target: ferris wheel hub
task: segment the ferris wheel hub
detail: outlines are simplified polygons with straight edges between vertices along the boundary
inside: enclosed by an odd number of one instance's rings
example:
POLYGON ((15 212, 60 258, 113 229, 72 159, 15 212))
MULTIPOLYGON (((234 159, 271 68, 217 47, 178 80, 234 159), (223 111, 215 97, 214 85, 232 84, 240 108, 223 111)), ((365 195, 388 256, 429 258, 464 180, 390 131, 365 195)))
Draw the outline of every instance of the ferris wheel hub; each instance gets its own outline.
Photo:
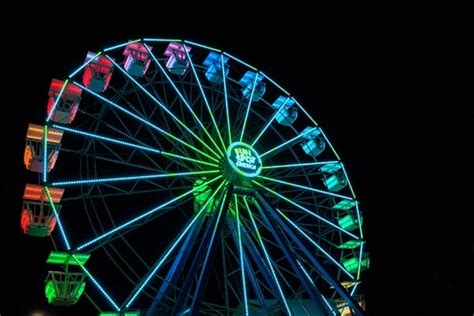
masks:
POLYGON ((226 165, 225 172, 229 181, 234 183, 237 182, 247 181, 258 176, 262 169, 262 161, 259 154, 248 144, 241 142, 233 142, 226 151, 226 165))

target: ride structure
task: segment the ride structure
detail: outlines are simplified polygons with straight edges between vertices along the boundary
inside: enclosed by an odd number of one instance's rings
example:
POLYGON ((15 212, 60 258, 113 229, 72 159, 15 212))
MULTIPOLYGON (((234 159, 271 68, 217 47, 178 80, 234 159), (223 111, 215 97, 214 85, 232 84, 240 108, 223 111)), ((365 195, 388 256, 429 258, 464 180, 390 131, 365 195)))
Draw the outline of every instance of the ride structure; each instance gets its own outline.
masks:
POLYGON ((26 183, 20 228, 28 236, 53 239, 54 248, 46 259, 47 264, 54 267, 45 278, 45 296, 51 305, 72 306, 85 295, 101 315, 278 315, 364 315, 365 300, 360 292, 363 273, 370 265, 362 229, 362 214, 344 165, 321 127, 296 99, 262 71, 223 51, 187 40, 145 38, 119 44, 96 52, 88 52, 85 61, 64 80, 53 79, 49 90, 44 123, 28 125, 24 157, 25 168, 39 175, 38 184, 26 183))

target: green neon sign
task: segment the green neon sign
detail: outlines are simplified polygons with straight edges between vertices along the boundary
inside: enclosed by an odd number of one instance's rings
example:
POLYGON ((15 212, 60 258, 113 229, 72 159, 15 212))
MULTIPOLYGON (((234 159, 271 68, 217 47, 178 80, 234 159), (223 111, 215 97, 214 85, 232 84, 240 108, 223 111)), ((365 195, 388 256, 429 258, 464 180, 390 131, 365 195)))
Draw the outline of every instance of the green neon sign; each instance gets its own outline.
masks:
POLYGON ((262 169, 262 162, 260 157, 256 151, 253 148, 246 144, 241 142, 235 142, 230 145, 227 151, 227 158, 230 165, 232 169, 240 175, 246 177, 251 178, 255 177, 259 175, 262 169))

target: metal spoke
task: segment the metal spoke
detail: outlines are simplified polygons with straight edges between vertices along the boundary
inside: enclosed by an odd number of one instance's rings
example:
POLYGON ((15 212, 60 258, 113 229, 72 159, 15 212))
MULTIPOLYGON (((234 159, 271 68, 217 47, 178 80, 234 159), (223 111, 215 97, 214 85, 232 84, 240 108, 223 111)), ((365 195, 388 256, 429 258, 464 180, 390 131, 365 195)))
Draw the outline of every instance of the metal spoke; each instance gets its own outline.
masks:
POLYGON ((120 66, 111 58, 108 56, 106 56, 120 71, 136 85, 147 95, 158 105, 169 115, 170 115, 173 120, 182 127, 189 133, 198 141, 217 157, 220 157, 216 152, 200 138, 184 123, 178 118, 162 103, 147 90, 136 80, 132 77, 120 66))
POLYGON ((254 180, 252 180, 252 182, 269 192, 302 210, 306 212, 310 215, 318 219, 349 236, 358 240, 360 238, 355 235, 342 228, 328 220, 313 212, 302 206, 297 203, 293 202, 291 199, 287 198, 271 189, 259 183, 254 180))
POLYGON ((289 96, 277 111, 276 111, 272 117, 265 126, 252 143, 251 146, 253 148, 260 138, 268 128, 280 112, 284 107, 289 100, 290 99, 289 96))
POLYGON ((227 125, 229 144, 229 145, 233 143, 231 133, 229 108, 228 99, 227 86, 224 62, 224 58, 222 54, 220 54, 221 60, 221 68, 223 84, 224 96, 225 105, 226 109, 227 125))
POLYGON ((253 84, 251 93, 249 99, 243 124, 239 141, 242 142, 243 137, 244 135, 248 117, 250 109, 252 103, 252 99, 254 94, 257 78, 258 80, 258 72, 255 73, 255 78, 253 84))
POLYGON ((132 181, 150 179, 163 178, 195 175, 210 174, 219 172, 219 170, 210 170, 208 171, 197 171, 193 172, 173 173, 162 174, 140 175, 135 176, 115 177, 101 178, 80 180, 76 180, 60 181, 51 183, 52 186, 68 186, 72 185, 93 184, 109 182, 132 181))
POLYGON ((219 161, 215 158, 200 150, 194 146, 186 142, 166 131, 156 125, 145 119, 133 113, 126 109, 122 106, 102 96, 89 89, 78 83, 74 82, 74 84, 99 99, 107 103, 113 107, 125 113, 143 123, 167 137, 182 144, 187 147, 203 155, 216 162, 219 161))
POLYGON ((352 279, 354 279, 354 276, 347 271, 343 266, 326 251, 307 234, 296 224, 277 208, 278 213, 287 221, 300 233, 312 244, 327 257, 340 269, 347 275, 352 279))
POLYGON ((194 188, 182 194, 177 197, 170 200, 146 212, 124 223, 101 235, 83 244, 76 248, 76 250, 80 250, 93 244, 121 230, 131 225, 152 214, 156 212, 169 205, 174 203, 191 194, 202 187, 204 187, 216 181, 223 176, 218 176, 209 181, 206 182, 201 185, 194 188))
POLYGON ((259 243, 265 256, 268 266, 269 267, 274 280, 278 288, 280 296, 288 314, 288 315, 292 315, 291 310, 290 310, 284 294, 273 267, 272 261, 266 249, 259 231, 254 219, 251 211, 247 202, 245 198, 244 197, 244 202, 250 218, 259 243))
POLYGON ((331 196, 353 201, 354 199, 351 197, 333 193, 331 192, 320 190, 314 188, 301 185, 285 181, 279 180, 277 179, 259 175, 258 178, 286 185, 295 187, 306 190, 311 191, 325 195, 331 196))
MULTIPOLYGON (((189 103, 183 95, 176 86, 173 81, 163 67, 159 62, 155 56, 147 46, 145 46, 148 51, 148 52, 160 70, 163 75, 165 76, 176 92, 188 109, 192 115, 194 119, 198 124, 216 148, 222 155, 223 153, 219 147, 207 130, 200 119, 199 118, 195 113, 189 103)), ((194 67, 191 60, 190 60, 192 67, 194 67)), ((200 84, 199 80, 198 83, 200 84)))
POLYGON ((218 165, 200 160, 187 157, 175 154, 170 153, 149 147, 141 145, 135 144, 104 136, 75 129, 62 126, 53 123, 53 127, 76 134, 100 140, 109 142, 120 145, 151 152, 153 153, 160 154, 166 157, 173 157, 197 163, 214 167, 218 167, 218 165))
POLYGON ((285 168, 291 168, 310 167, 320 166, 322 165, 338 163, 338 161, 324 161, 322 162, 316 162, 304 163, 300 163, 281 165, 276 165, 264 166, 263 165, 262 170, 274 169, 285 168))
MULTIPOLYGON (((217 134, 225 152, 226 151, 226 147, 224 143, 223 139, 211 109, 206 95, 197 73, 193 62, 187 50, 187 45, 183 44, 185 54, 186 54, 187 58, 189 61, 194 75, 200 91, 205 103, 212 121, 216 130, 217 134)), ((224 154, 220 149, 219 151, 222 155, 224 154)))
POLYGON ((199 217, 205 210, 210 201, 212 201, 215 196, 222 188, 226 182, 225 179, 201 207, 199 211, 193 218, 186 226, 170 248, 167 251, 159 260, 155 265, 153 269, 148 273, 146 278, 141 282, 139 287, 133 291, 131 297, 126 300, 125 308, 129 308, 140 293, 150 280, 156 273, 161 267, 166 260, 189 230, 199 217))

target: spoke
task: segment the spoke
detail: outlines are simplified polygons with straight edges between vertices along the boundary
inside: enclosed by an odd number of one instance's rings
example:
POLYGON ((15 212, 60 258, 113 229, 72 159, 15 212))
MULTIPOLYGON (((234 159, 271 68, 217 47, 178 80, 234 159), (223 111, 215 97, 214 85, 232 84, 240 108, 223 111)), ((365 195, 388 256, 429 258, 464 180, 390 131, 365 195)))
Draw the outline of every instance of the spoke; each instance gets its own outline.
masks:
POLYGON ((250 109, 252 103, 252 99, 254 94, 257 78, 258 80, 258 72, 255 73, 255 78, 253 84, 252 90, 250 95, 248 105, 247 107, 245 116, 241 133, 240 137, 240 141, 241 143, 245 132, 246 125, 250 109))
POLYGON ((159 68, 162 73, 167 79, 174 89, 182 101, 186 106, 196 121, 204 132, 214 145, 221 154, 223 154, 220 149, 219 147, 207 130, 200 119, 199 118, 195 113, 189 103, 183 95, 176 86, 172 79, 171 79, 166 71, 163 67, 159 62, 155 56, 147 46, 145 46, 155 63, 159 68))
POLYGON ((353 201, 354 199, 351 197, 346 196, 326 191, 320 190, 314 188, 301 185, 285 181, 279 180, 277 179, 259 175, 259 176, 256 177, 266 180, 282 184, 307 190, 311 191, 325 195, 341 198, 347 200, 353 201))
POLYGON ((300 209, 304 211, 310 215, 318 219, 344 233, 349 236, 358 240, 360 238, 355 235, 345 230, 337 225, 326 219, 317 214, 298 204, 294 202, 290 199, 282 195, 263 185, 259 183, 254 180, 252 180, 252 182, 269 192, 284 200, 300 209))
POLYGON ((47 146, 48 130, 48 126, 46 125, 44 125, 43 134, 43 154, 42 152, 43 158, 42 164, 43 172, 42 177, 43 183, 46 183, 47 181, 47 167, 48 163, 47 154, 47 146))
POLYGON ((221 68, 223 81, 224 97, 225 105, 226 109, 227 125, 228 132, 229 146, 233 143, 231 134, 230 119, 229 111, 228 98, 226 77, 224 63, 224 58, 222 54, 220 54, 221 58, 221 68))
POLYGON ((218 168, 219 166, 219 165, 211 163, 196 159, 190 158, 183 156, 166 152, 162 151, 161 154, 167 157, 174 157, 180 159, 189 161, 201 164, 218 168))
POLYGON ((54 112, 61 97, 66 87, 69 80, 70 79, 66 79, 63 84, 61 89, 59 93, 56 97, 55 101, 51 110, 46 119, 46 122, 49 122, 54 112))
MULTIPOLYGON (((300 262, 301 261, 297 260, 296 259, 297 263, 302 270, 306 277, 311 283, 315 288, 316 286, 314 282, 307 271, 300 262)), ((322 298, 325 303, 326 304, 333 315, 334 316, 336 316, 336 314, 331 306, 323 295, 321 295, 322 298)))
POLYGON ((123 112, 136 119, 157 131, 163 135, 186 146, 216 162, 218 162, 218 160, 188 143, 173 135, 147 120, 133 113, 126 109, 122 106, 98 94, 82 85, 78 83, 74 82, 74 84, 99 99, 107 103, 113 107, 123 112))
POLYGON ((180 120, 162 103, 155 97, 136 80, 130 75, 110 57, 106 56, 122 73, 138 87, 149 97, 158 105, 169 115, 170 115, 173 120, 182 127, 189 133, 198 141, 217 157, 220 157, 216 152, 197 135, 184 123, 180 120))
POLYGON ((300 233, 312 244, 327 257, 336 265, 347 275, 352 279, 354 279, 354 276, 347 271, 342 265, 327 252, 317 243, 307 234, 296 224, 290 219, 281 211, 277 208, 276 209, 285 220, 287 221, 300 233))
POLYGON ((237 195, 234 195, 235 206, 237 222, 238 236, 239 255, 241 270, 241 275, 243 294, 244 296, 245 314, 247 316, 249 315, 248 304, 247 292, 246 285, 245 271, 243 257, 242 241, 241 236, 241 230, 240 217, 238 205, 237 195))
POLYGON ((89 64, 96 60, 96 58, 100 56, 102 53, 103 52, 99 52, 87 61, 80 66, 73 72, 69 75, 69 79, 76 75, 79 72, 89 64))
POLYGON ((119 307, 111 297, 98 282, 92 275, 76 257, 73 253, 72 256, 75 261, 76 261, 84 272, 89 278, 101 293, 118 312, 120 309, 119 307))
MULTIPOLYGON (((183 44, 184 50, 185 53, 190 63, 192 71, 194 75, 200 91, 212 120, 214 126, 216 130, 217 134, 225 152, 226 151, 226 147, 223 140, 222 136, 218 127, 216 121, 209 104, 207 97, 205 93, 202 85, 197 73, 195 69, 195 66, 193 62, 185 44, 183 44)), ((224 153, 220 150, 218 151, 222 154, 224 153)))
POLYGON ((251 146, 252 148, 257 143, 260 138, 268 128, 274 120, 279 113, 290 99, 289 96, 277 111, 276 111, 270 120, 263 129, 258 135, 252 143, 251 146))
POLYGON ((120 177, 98 178, 94 179, 76 180, 60 181, 51 183, 52 186, 67 186, 72 185, 93 184, 110 182, 125 181, 133 181, 150 179, 163 178, 185 176, 199 175, 206 174, 210 174, 219 172, 219 170, 211 170, 207 171, 197 171, 193 172, 173 173, 143 175, 120 177))
POLYGON ((101 235, 83 244, 76 248, 76 251, 80 250, 93 244, 121 230, 137 222, 146 217, 175 202, 180 200, 185 197, 191 194, 195 191, 216 181, 223 176, 218 176, 213 179, 182 194, 177 197, 170 200, 142 214, 124 223, 101 235))
POLYGON ((317 129, 317 127, 315 127, 303 133, 298 135, 291 139, 269 150, 260 156, 262 158, 266 155, 272 152, 290 144, 302 137, 308 134, 317 129))
POLYGON ((142 282, 139 288, 135 290, 135 293, 133 294, 125 305, 126 308, 129 308, 134 301, 150 280, 156 273, 160 269, 162 265, 166 260, 182 239, 199 217, 205 210, 207 206, 213 199, 218 192, 219 192, 226 182, 224 179, 219 186, 201 207, 199 211, 187 225, 172 245, 163 256, 155 265, 153 269, 149 272, 147 276, 142 282))
POLYGON ((80 135, 88 137, 117 144, 147 151, 162 155, 166 157, 173 157, 178 158, 184 160, 195 162, 201 164, 215 167, 219 167, 218 165, 200 160, 195 159, 162 151, 149 147, 135 144, 96 134, 83 131, 54 124, 53 123, 53 127, 66 131, 80 135))
POLYGON ((267 169, 288 168, 309 167, 311 167, 328 164, 337 163, 339 162, 337 161, 323 161, 325 162, 321 162, 301 163, 290 164, 282 165, 278 165, 264 166, 263 165, 262 170, 267 169))
POLYGON ((48 198, 48 200, 53 211, 55 217, 57 221, 58 227, 59 225, 60 233, 61 235, 67 250, 70 250, 71 248, 66 234, 61 221, 58 213, 56 209, 55 205, 52 200, 49 190, 47 186, 45 186, 45 190, 48 198))
POLYGON ((252 213, 247 202, 245 198, 244 197, 244 202, 250 218, 255 232, 258 238, 258 241, 263 251, 268 265, 270 269, 275 282, 278 288, 279 292, 280 295, 287 311, 288 315, 292 315, 282 289, 279 283, 278 279, 274 270, 272 262, 266 249, 255 221, 253 217, 252 213))

